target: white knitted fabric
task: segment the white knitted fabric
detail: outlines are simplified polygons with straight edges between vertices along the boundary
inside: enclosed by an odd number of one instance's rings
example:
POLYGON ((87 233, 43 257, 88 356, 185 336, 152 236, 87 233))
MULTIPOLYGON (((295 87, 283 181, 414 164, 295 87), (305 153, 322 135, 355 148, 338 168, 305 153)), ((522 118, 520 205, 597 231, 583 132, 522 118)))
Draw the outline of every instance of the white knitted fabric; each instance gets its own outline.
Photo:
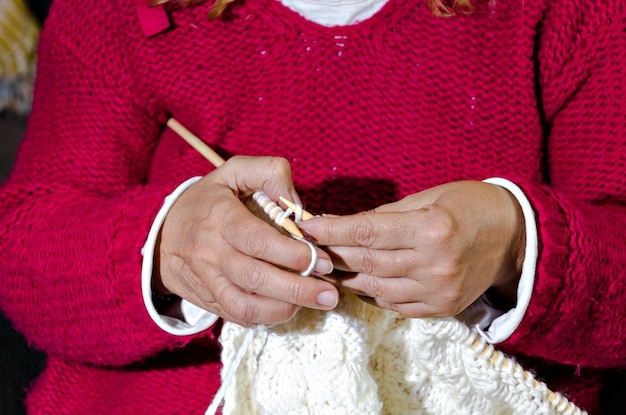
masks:
POLYGON ((369 306, 349 293, 343 293, 338 308, 329 312, 304 309, 290 322, 270 327, 262 326, 246 328, 228 322, 224 325, 221 336, 223 376, 229 371, 240 348, 245 347, 244 357, 226 384, 223 413, 248 415, 259 414, 395 414, 584 414, 580 409, 536 380, 516 363, 491 347, 473 330, 455 319, 407 319, 398 314, 369 306))

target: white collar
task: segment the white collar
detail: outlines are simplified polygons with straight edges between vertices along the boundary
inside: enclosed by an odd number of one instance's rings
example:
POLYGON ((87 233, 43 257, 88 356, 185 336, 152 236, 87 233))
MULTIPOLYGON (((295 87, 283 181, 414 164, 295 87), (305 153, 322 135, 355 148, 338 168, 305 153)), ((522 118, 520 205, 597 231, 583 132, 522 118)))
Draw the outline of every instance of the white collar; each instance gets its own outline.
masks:
POLYGON ((307 19, 323 26, 331 27, 353 25, 368 19, 376 13, 386 4, 388 0, 278 0, 285 6, 307 19))

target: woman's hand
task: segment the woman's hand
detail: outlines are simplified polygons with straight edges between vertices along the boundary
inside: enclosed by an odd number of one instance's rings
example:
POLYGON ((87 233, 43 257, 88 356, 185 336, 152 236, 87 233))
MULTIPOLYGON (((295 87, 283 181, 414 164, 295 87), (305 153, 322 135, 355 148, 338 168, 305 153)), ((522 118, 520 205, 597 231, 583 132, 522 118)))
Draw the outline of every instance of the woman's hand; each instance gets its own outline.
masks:
POLYGON ((509 303, 513 303, 525 251, 525 231, 523 215, 516 199, 506 190, 495 185, 479 182, 465 181, 445 184, 407 197, 400 201, 381 206, 372 211, 349 216, 315 218, 300 224, 301 229, 312 237, 321 245, 327 246, 336 269, 353 273, 336 281, 344 287, 380 307, 397 311, 409 317, 440 317, 457 315, 490 287, 509 303))
MULTIPOLYGON (((301 306, 322 309, 331 309, 337 304, 338 294, 333 284, 314 278, 303 278, 297 272, 307 269, 311 260, 311 251, 307 245, 281 233, 271 225, 253 215, 241 202, 256 190, 263 190, 273 201, 282 195, 298 201, 292 182, 290 166, 285 159, 266 157, 235 157, 187 189, 173 205, 163 225, 157 250, 156 274, 153 278, 154 289, 174 293, 199 306, 230 321, 245 325, 260 323, 276 323, 289 320, 301 306)), ((333 270, 328 254, 318 249, 318 259, 314 272, 320 274, 329 274, 333 270)))

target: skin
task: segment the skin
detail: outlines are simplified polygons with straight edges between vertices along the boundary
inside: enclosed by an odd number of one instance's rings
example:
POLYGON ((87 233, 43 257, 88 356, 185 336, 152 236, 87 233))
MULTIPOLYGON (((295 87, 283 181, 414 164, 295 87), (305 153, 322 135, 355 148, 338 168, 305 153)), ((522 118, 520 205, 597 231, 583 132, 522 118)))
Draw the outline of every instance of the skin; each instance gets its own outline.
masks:
POLYGON ((507 190, 494 185, 472 180, 445 184, 414 194, 394 203, 383 205, 371 211, 349 216, 315 218, 301 224, 301 229, 331 254, 336 269, 348 272, 342 276, 335 276, 334 281, 371 303, 382 308, 393 310, 410 317, 441 317, 457 315, 487 290, 501 306, 514 304, 525 251, 525 231, 523 215, 517 201, 507 190))
POLYGON ((285 195, 295 201, 299 200, 293 185, 289 163, 285 159, 268 157, 233 157, 221 167, 209 174, 185 191, 170 210, 161 231, 152 288, 158 292, 175 294, 225 319, 242 325, 271 324, 289 321, 301 307, 329 310, 337 306, 339 285, 374 305, 396 311, 409 317, 440 317, 457 315, 488 289, 502 305, 513 304, 524 258, 525 236, 523 215, 517 201, 508 191, 495 185, 473 181, 452 182, 426 190, 366 212, 340 217, 318 217, 299 224, 301 229, 321 246, 314 273, 323 278, 303 278, 297 272, 307 268, 311 259, 310 249, 253 215, 242 202, 255 191, 261 189, 273 200, 285 195))
MULTIPOLYGON (((173 293, 227 320, 243 325, 280 323, 291 319, 301 307, 329 310, 337 306, 338 292, 334 285, 321 279, 301 277, 298 273, 310 266, 311 252, 308 246, 288 236, 252 214, 242 202, 256 190, 262 190, 274 201, 281 195, 299 200, 292 183, 290 166, 285 159, 266 157, 233 157, 218 169, 207 175, 184 192, 172 207, 162 227, 156 261, 156 273, 153 277, 153 289, 162 293, 173 293)), ((318 275, 330 273, 333 269, 328 254, 318 248, 318 259, 314 271, 318 275)))

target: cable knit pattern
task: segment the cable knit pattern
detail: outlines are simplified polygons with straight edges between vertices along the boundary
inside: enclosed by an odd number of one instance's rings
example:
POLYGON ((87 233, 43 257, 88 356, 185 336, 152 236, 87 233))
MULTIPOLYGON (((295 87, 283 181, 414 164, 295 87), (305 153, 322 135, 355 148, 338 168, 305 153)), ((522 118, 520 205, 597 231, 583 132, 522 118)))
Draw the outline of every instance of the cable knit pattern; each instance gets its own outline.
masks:
POLYGON ((329 313, 307 309, 288 323, 271 327, 259 326, 247 329, 232 323, 225 323, 221 336, 223 373, 229 373, 235 356, 243 346, 247 352, 228 385, 223 413, 244 415, 267 414, 450 414, 583 414, 577 407, 550 391, 514 362, 495 351, 476 332, 455 319, 410 319, 365 304, 352 295, 344 294, 338 308, 329 313), (251 334, 252 343, 245 342, 251 334))
POLYGON ((537 279, 526 316, 512 337, 500 346, 581 407, 597 414, 603 369, 626 366, 626 277, 626 217, 625 52, 623 0, 546 0, 478 1, 475 14, 446 19, 433 17, 423 0, 391 0, 373 17, 354 26, 326 28, 308 21, 274 0, 242 0, 222 20, 207 20, 208 4, 170 10, 172 29, 150 37, 144 37, 133 0, 56 0, 42 34, 33 111, 12 175, 0 190, 0 306, 32 344, 50 355, 47 369, 28 394, 30 414, 114 413, 189 414, 205 411, 219 385, 218 327, 191 337, 175 337, 155 326, 143 305, 140 285, 141 247, 165 196, 189 177, 206 174, 212 166, 163 124, 172 115, 226 157, 235 154, 285 156, 292 165, 295 184, 308 211, 340 214, 364 210, 440 183, 463 179, 507 178, 522 187, 536 211, 540 243, 537 279))

